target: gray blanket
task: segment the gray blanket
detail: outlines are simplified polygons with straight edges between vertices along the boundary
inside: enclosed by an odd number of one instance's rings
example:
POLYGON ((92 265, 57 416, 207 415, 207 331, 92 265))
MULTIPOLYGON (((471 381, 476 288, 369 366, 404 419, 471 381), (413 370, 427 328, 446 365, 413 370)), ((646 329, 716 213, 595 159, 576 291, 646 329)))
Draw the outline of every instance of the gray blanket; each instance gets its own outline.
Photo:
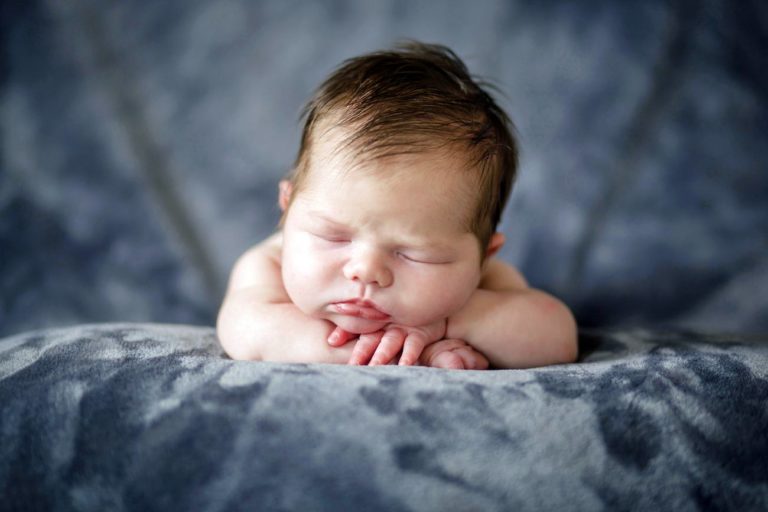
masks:
POLYGON ((535 2, 500 0, 405 2, 401 0, 304 2, 231 0, 227 2, 30 0, 4 3, 0 12, 0 391, 0 510, 402 510, 425 511, 502 510, 768 510, 768 336, 704 336, 700 332, 768 333, 768 172, 768 3, 751 1, 535 2), (277 183, 290 168, 301 134, 296 114, 313 89, 342 59, 388 46, 401 37, 447 44, 477 73, 499 85, 498 99, 515 121, 523 147, 520 178, 500 228, 508 239, 500 257, 519 267, 531 284, 568 302, 582 327, 580 364, 523 371, 451 372, 423 368, 363 368, 234 362, 223 357, 211 329, 183 325, 213 325, 232 264, 246 249, 275 230, 277 183), (171 323, 90 325, 112 321, 171 323))
POLYGON ((584 331, 580 339, 582 358, 578 364, 519 371, 456 372, 425 368, 365 367, 237 362, 225 358, 211 328, 149 324, 108 324, 34 332, 0 340, 0 510, 452 510, 767 510, 768 502, 768 340, 643 331, 584 331))

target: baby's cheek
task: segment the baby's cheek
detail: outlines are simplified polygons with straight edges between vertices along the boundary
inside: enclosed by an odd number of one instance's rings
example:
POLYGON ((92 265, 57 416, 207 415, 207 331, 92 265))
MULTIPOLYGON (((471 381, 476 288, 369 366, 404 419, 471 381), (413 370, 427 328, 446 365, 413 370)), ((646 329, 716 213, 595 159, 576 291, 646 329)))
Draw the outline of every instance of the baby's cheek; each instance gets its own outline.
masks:
POLYGON ((312 280, 311 279, 312 272, 308 265, 302 261, 284 257, 283 264, 283 283, 287 291, 293 302, 297 303, 306 298, 310 293, 312 280))
POLYGON ((452 286, 447 286, 435 284, 431 286, 422 286, 407 295, 409 304, 405 307, 413 317, 415 322, 423 324, 446 318, 460 310, 466 303, 475 287, 473 280, 463 280, 459 282, 454 281, 452 286))
POLYGON ((314 316, 325 304, 328 292, 333 289, 333 281, 329 275, 329 266, 321 258, 305 257, 291 258, 284 255, 283 264, 283 282, 291 301, 306 314, 314 316))
POLYGON ((466 302, 469 296, 464 290, 451 290, 452 293, 445 293, 439 294, 437 298, 433 301, 435 309, 439 309, 438 316, 447 317, 457 312, 466 302))

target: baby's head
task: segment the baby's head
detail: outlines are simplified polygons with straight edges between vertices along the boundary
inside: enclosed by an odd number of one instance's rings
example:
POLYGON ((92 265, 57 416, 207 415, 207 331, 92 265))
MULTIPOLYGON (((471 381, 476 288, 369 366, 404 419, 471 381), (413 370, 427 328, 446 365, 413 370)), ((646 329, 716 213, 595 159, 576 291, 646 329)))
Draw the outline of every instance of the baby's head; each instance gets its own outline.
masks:
POLYGON ((414 43, 389 51, 374 53, 348 60, 321 85, 305 109, 306 120, 296 164, 291 177, 280 184, 280 204, 283 210, 283 281, 290 298, 305 313, 332 321, 351 332, 371 332, 390 322, 419 326, 446 317, 461 308, 479 283, 483 261, 498 250, 504 238, 495 232, 517 172, 517 148, 507 116, 469 74, 463 63, 448 48, 414 43), (352 300, 353 306, 338 306, 352 300))
POLYGON ((304 188, 310 172, 323 172, 313 165, 312 153, 319 140, 331 130, 343 132, 337 151, 342 151, 362 163, 398 155, 411 154, 427 156, 442 153, 461 160, 468 186, 470 210, 467 217, 467 228, 477 237, 482 259, 492 235, 496 230, 516 177, 518 162, 518 150, 509 118, 482 86, 472 78, 463 62, 449 48, 412 42, 388 51, 377 52, 350 59, 340 66, 317 90, 303 112, 305 121, 298 155, 289 181, 294 197, 304 188))

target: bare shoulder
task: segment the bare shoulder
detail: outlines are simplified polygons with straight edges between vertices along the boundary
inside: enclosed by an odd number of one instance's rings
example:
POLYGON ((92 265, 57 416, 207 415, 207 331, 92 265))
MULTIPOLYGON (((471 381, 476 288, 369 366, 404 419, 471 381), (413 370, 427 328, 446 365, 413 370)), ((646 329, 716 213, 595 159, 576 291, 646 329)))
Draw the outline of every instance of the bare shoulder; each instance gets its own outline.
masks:
POLYGON ((528 288, 528 283, 520 271, 512 265, 495 258, 490 258, 485 264, 479 288, 483 289, 492 290, 505 290, 524 289, 528 288))
POLYGON ((256 286, 269 289, 282 290, 281 263, 281 255, 282 235, 278 232, 249 249, 239 257, 234 266, 230 278, 228 288, 229 293, 245 288, 256 286))

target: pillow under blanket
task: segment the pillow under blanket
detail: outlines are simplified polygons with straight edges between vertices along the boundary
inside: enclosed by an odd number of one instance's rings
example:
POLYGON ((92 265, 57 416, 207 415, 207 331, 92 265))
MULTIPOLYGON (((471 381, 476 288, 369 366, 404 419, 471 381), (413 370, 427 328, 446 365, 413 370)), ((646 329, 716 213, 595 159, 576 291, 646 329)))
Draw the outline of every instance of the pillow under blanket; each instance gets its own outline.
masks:
POLYGON ((768 510, 768 339, 633 330, 581 332, 582 360, 576 364, 535 369, 475 372, 414 368, 232 362, 220 351, 213 328, 148 324, 104 324, 32 332, 0 340, 0 510, 365 510, 369 511, 554 510, 768 510))

